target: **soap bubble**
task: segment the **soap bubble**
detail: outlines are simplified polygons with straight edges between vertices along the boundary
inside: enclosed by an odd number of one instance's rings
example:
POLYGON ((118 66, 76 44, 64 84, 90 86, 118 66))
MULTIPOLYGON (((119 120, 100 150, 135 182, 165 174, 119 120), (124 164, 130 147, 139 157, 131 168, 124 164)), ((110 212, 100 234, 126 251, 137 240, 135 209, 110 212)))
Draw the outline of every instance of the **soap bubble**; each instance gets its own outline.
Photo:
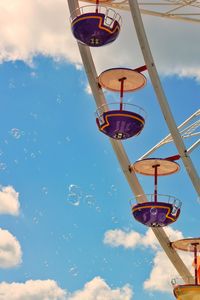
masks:
POLYGON ((94 196, 89 194, 85 196, 85 201, 88 206, 94 206, 96 201, 94 196))
POLYGON ((78 269, 75 265, 71 267, 70 267, 68 272, 74 277, 78 276, 79 272, 78 273, 78 269))
POLYGON ((157 211, 158 213, 157 208, 152 207, 150 210, 150 214, 153 215, 157 215, 157 211))
POLYGON ((111 220, 114 224, 118 224, 119 222, 118 218, 116 216, 112 216, 111 219, 111 220))
POLYGON ((81 190, 79 186, 74 184, 70 184, 68 188, 69 192, 70 193, 81 194, 81 190))
POLYGON ((7 165, 5 163, 1 162, 0 163, 0 171, 5 171, 7 169, 7 165))
POLYGON ((10 131, 11 136, 16 139, 22 138, 21 137, 24 133, 24 132, 17 128, 12 128, 10 131))
POLYGON ((68 203, 72 204, 70 205, 79 206, 80 204, 80 199, 77 195, 72 193, 73 194, 68 194, 67 199, 68 203))
POLYGON ((80 187, 74 184, 70 184, 72 185, 69 185, 68 190, 69 191, 67 197, 67 199, 68 203, 74 206, 78 206, 80 205, 80 201, 82 196, 82 193, 80 187))

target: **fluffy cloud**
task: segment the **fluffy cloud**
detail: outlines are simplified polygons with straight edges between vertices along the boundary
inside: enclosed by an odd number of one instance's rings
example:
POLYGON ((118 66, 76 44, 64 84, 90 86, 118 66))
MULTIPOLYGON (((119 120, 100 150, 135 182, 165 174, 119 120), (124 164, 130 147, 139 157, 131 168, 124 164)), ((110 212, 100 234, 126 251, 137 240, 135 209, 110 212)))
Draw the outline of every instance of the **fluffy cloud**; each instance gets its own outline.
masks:
MULTIPOLYGON (((70 30, 69 13, 67 2, 63 0, 56 1, 52 0, 45 1, 41 0, 36 1, 34 0, 14 0, 12 1, 1 1, 0 8, 0 17, 1 21, 0 34, 0 61, 13 61, 19 59, 30 63, 34 56, 40 54, 59 59, 64 59, 77 65, 81 63, 78 48, 70 30)), ((153 54, 160 71, 164 74, 177 74, 181 76, 194 76, 200 79, 200 64, 199 60, 200 44, 200 40, 197 38, 199 34, 199 26, 195 24, 166 20, 162 18, 143 16, 145 26, 153 54)), ((110 67, 115 67, 120 64, 121 65, 135 67, 144 63, 135 32, 133 28, 130 13, 120 12, 123 22, 122 31, 117 41, 111 45, 98 49, 93 49, 94 56, 98 72, 110 67)))
MULTIPOLYGON (((135 249, 133 248, 139 247, 146 248, 150 247, 154 250, 155 256, 153 260, 153 265, 148 279, 146 279, 144 283, 144 287, 146 290, 167 292, 171 292, 171 288, 170 283, 171 279, 179 276, 174 267, 169 260, 166 255, 161 249, 159 244, 152 230, 150 229, 147 230, 145 235, 142 235, 135 231, 125 232, 119 229, 107 231, 104 236, 104 243, 113 247, 117 247, 122 246, 127 249, 128 248, 135 249)), ((172 229, 171 227, 167 227, 165 230, 171 241, 182 239, 184 235, 180 231, 172 229)), ((180 253, 180 255, 190 270, 192 269, 192 264, 193 258, 190 253, 180 253)))
MULTIPOLYGON (((104 239, 104 243, 109 245, 113 247, 123 246, 125 248, 131 248, 133 249, 138 246, 150 247, 155 250, 159 250, 160 248, 158 241, 155 236, 152 230, 148 229, 145 234, 146 235, 142 235, 135 231, 126 232, 120 229, 117 229, 113 230, 109 230, 105 232, 104 239)), ((167 227, 165 230, 171 241, 184 238, 183 237, 183 235, 180 231, 172 229, 171 227, 167 227)))
POLYGON ((19 213, 20 204, 19 203, 19 195, 12 186, 7 186, 5 187, 1 187, 0 192, 0 214, 5 214, 18 215, 19 213))
MULTIPOLYGON (((144 287, 146 290, 155 291, 170 292, 171 294, 172 287, 170 283, 173 278, 178 278, 180 277, 171 263, 164 252, 164 251, 159 250, 161 251, 156 251, 155 256, 153 260, 153 267, 151 271, 150 276, 144 283, 144 287)), ((190 270, 192 265, 193 259, 192 255, 189 253, 184 253, 180 255, 190 270)))
POLYGON ((71 297, 67 298, 67 300, 118 300, 128 300, 132 299, 133 292, 132 291, 129 285, 125 285, 125 286, 121 288, 117 288, 112 290, 102 278, 98 277, 96 277, 85 285, 83 290, 75 292, 71 297))
POLYGON ((2 282, 0 285, 0 299, 2 300, 6 299, 13 300, 48 300, 64 300, 66 299, 66 295, 65 291, 60 288, 55 281, 51 280, 38 280, 32 281, 34 280, 30 280, 23 283, 14 283, 16 282, 10 283, 2 282))
POLYGON ((137 246, 140 242, 141 236, 139 233, 133 231, 128 233, 123 231, 119 229, 114 229, 116 230, 110 230, 105 233, 104 238, 104 243, 114 247, 122 246, 126 248, 133 248, 137 246))
POLYGON ((71 294, 64 290, 60 288, 56 282, 52 280, 30 280, 23 283, 10 283, 2 282, 0 285, 0 300, 8 299, 11 300, 48 300, 98 300, 128 300, 132 299, 133 292, 132 292, 131 288, 127 285, 121 288, 111 289, 103 279, 99 277, 95 277, 94 279, 89 282, 85 284, 84 288, 75 292, 71 294))
POLYGON ((17 239, 8 231, 0 228, 0 268, 7 268, 14 267, 20 264, 21 262, 22 257, 22 253, 20 245, 17 239))
MULTIPOLYGON (((143 236, 141 236, 141 245, 145 246, 146 247, 150 247, 155 250, 160 250, 160 245, 152 230, 150 229, 149 229, 145 232, 147 233, 143 236)), ((178 231, 179 230, 175 230, 171 227, 169 226, 165 228, 165 231, 171 241, 182 239, 184 238, 182 232, 178 231)))
POLYGON ((76 63, 80 62, 80 59, 76 43, 73 38, 70 31, 69 15, 67 3, 63 0, 56 1, 52 0, 45 1, 41 0, 37 1, 33 0, 26 1, 26 0, 15 0, 11 1, 1 1, 0 8, 1 13, 0 14, 1 23, 0 34, 1 38, 0 45, 0 61, 19 60, 23 60, 27 62, 31 62, 32 58, 36 55, 40 54, 52 57, 55 59, 62 59, 64 58, 71 62, 76 63))

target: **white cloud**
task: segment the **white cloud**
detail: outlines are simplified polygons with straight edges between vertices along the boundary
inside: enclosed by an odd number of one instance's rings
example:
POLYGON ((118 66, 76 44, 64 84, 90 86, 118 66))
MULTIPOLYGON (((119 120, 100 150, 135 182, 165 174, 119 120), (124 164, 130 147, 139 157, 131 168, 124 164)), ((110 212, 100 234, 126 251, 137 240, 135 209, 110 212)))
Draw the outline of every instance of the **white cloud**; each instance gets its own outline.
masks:
POLYGON ((70 28, 68 7, 66 1, 62 0, 56 0, 58 1, 51 0, 45 1, 41 0, 37 1, 33 0, 25 1, 27 0, 14 0, 12 1, 1 1, 0 8, 0 15, 1 23, 0 34, 1 38, 0 43, 0 61, 19 60, 23 60, 27 62, 31 62, 32 58, 36 55, 40 54, 52 57, 55 59, 66 59, 70 62, 77 63, 81 61, 76 43, 72 36, 70 28))
POLYGON ((94 277, 90 282, 86 283, 83 289, 70 294, 65 290, 61 289, 58 285, 54 280, 29 280, 24 283, 8 283, 4 282, 0 283, 0 300, 6 300, 4 299, 15 300, 132 300, 133 293, 129 285, 126 285, 121 288, 111 289, 103 279, 99 277, 94 277))
MULTIPOLYGON (((164 252, 160 250, 155 252, 155 256, 153 260, 153 267, 150 274, 149 278, 144 282, 144 288, 147 290, 153 291, 172 292, 172 287, 170 283, 173 278, 180 278, 180 276, 177 272, 174 267, 169 260, 164 252)), ((189 253, 183 253, 179 256, 181 256, 184 262, 188 267, 192 272, 192 267, 193 258, 191 254, 189 253)))
POLYGON ((105 233, 104 238, 104 243, 114 247, 122 246, 126 248, 134 248, 139 244, 140 244, 141 235, 138 233, 133 231, 128 233, 123 231, 119 229, 114 229, 116 230, 110 230, 105 233))
POLYGON ((162 251, 157 251, 153 261, 153 267, 150 276, 150 278, 145 281, 144 284, 144 288, 151 291, 155 290, 156 291, 157 290, 165 292, 167 291, 171 291, 170 280, 175 276, 175 272, 174 268, 170 262, 167 258, 165 253, 162 251))
POLYGON ((0 283, 0 300, 6 300, 4 299, 15 300, 65 300, 66 298, 66 292, 59 287, 55 281, 51 280, 29 280, 24 283, 8 283, 4 282, 0 283))
MULTIPOLYGON (((104 243, 109 245, 113 247, 117 247, 122 246, 125 248, 132 248, 132 249, 138 246, 150 247, 155 250, 161 249, 160 248, 159 243, 151 229, 148 229, 145 234, 146 235, 142 235, 135 231, 126 232, 120 229, 117 229, 113 230, 109 230, 105 232, 104 239, 104 243)), ((170 239, 171 240, 182 239, 183 237, 182 233, 180 231, 172 229, 171 227, 167 227, 165 230, 170 239)))
MULTIPOLYGON (((141 244, 146 247, 150 247, 155 250, 159 250, 160 249, 160 245, 152 230, 150 229, 148 229, 145 235, 141 237, 141 244)), ((183 235, 182 232, 178 231, 179 230, 175 230, 171 227, 169 226, 164 228, 165 231, 171 242, 172 241, 180 239, 183 239, 183 235)))
POLYGON ((9 268, 14 267, 20 264, 22 259, 22 253, 20 245, 18 241, 15 236, 14 236, 8 231, 0 228, 0 268, 9 268))
MULTIPOLYGON (((33 57, 40 54, 58 59, 64 59, 72 63, 80 65, 81 60, 76 42, 72 35, 70 27, 68 6, 66 1, 62 0, 55 1, 51 0, 46 1, 40 0, 37 1, 33 0, 15 0, 11 1, 1 1, 0 17, 1 21, 0 34, 0 61, 4 61, 20 59, 30 63, 33 57)), ((143 16, 144 21, 153 55, 161 73, 164 74, 177 74, 181 76, 194 76, 200 79, 200 63, 199 59, 200 45, 200 40, 197 38, 199 34, 199 25, 147 16, 143 16)), ((133 28, 130 13, 120 12, 123 19, 122 29, 118 39, 112 44, 105 47, 93 49, 94 56, 98 72, 111 67, 122 66, 136 67, 144 63, 135 32, 133 28)))
POLYGON ((71 297, 67 298, 67 300, 118 300, 128 300, 132 299, 133 293, 129 285, 126 285, 121 288, 111 289, 103 279, 99 277, 95 277, 94 279, 89 282, 84 286, 83 290, 75 292, 71 297))
MULTIPOLYGON (((170 284, 171 279, 176 277, 180 277, 164 252, 161 248, 152 230, 148 229, 144 235, 138 233, 134 231, 126 232, 119 229, 109 230, 105 233, 104 238, 104 243, 113 247, 117 247, 122 246, 127 249, 128 248, 133 249, 137 247, 147 248, 149 247, 153 249, 155 254, 153 261, 152 269, 150 272, 149 278, 145 280, 144 284, 144 288, 147 290, 154 291, 171 292, 172 288, 170 284)), ((183 238, 183 233, 170 227, 165 228, 166 233, 171 241, 177 240, 183 238)), ((188 268, 192 271, 192 264, 193 258, 190 253, 179 253, 188 268)))
POLYGON ((1 187, 0 192, 0 214, 5 214, 18 215, 19 213, 20 204, 19 201, 19 193, 15 191, 15 189, 11 186, 4 186, 6 187, 1 187))

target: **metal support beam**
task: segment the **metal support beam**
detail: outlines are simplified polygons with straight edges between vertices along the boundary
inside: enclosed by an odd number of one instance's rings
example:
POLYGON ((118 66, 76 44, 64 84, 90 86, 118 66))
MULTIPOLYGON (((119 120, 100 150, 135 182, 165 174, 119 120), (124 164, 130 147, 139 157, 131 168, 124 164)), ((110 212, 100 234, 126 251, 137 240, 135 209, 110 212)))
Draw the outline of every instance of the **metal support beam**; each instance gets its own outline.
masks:
MULTIPOLYGON (((153 153, 163 145, 168 143, 173 142, 173 140, 171 134, 169 134, 158 143, 143 155, 139 158, 142 159, 146 158, 153 153)), ((178 126, 179 133, 180 132, 184 132, 184 127, 189 123, 195 118, 199 116, 200 114, 200 109, 199 109, 187 119, 182 123, 178 126)), ((196 141, 188 150, 187 148, 187 153, 190 153, 199 145, 199 141, 196 141)), ((188 137, 192 136, 190 133, 190 135, 186 137, 188 137)), ((199 133, 196 134, 199 135, 199 133)))

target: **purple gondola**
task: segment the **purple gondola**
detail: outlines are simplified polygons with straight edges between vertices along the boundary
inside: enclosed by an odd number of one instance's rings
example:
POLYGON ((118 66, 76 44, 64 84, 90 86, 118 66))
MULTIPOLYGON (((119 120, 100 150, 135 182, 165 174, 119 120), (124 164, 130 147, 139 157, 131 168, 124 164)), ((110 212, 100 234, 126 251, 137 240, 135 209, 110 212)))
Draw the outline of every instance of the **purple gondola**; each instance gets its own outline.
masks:
POLYGON ((154 201, 143 203, 139 203, 135 205, 133 205, 132 209, 132 213, 134 217, 136 220, 144 225, 151 227, 163 227, 171 224, 175 222, 178 218, 180 214, 180 201, 177 199, 167 195, 158 195, 160 200, 161 197, 165 197, 165 201, 168 197, 168 199, 172 199, 175 201, 171 203, 161 202, 160 201, 156 203, 154 201))
POLYGON ((135 219, 139 222, 147 226, 152 227, 163 227, 173 223, 177 220, 180 214, 181 205, 181 201, 176 198, 172 196, 164 195, 159 195, 157 192, 157 180, 158 176, 164 176, 169 175, 175 173, 179 170, 179 165, 174 161, 169 158, 168 159, 154 158, 148 159, 143 159, 137 162, 130 166, 130 170, 133 170, 138 173, 149 176, 154 176, 154 194, 150 195, 146 195, 145 194, 146 198, 150 198, 148 202, 143 202, 141 196, 137 197, 140 203, 138 203, 132 206, 132 213, 135 219))
POLYGON ((75 10, 72 14, 70 19, 71 21, 71 26, 72 32, 75 38, 80 42, 91 47, 99 47, 113 42, 118 36, 120 31, 121 25, 121 19, 120 15, 113 10, 114 9, 104 7, 105 6, 93 5, 81 7, 75 10))
POLYGON ((144 75, 139 72, 146 70, 146 66, 144 66, 134 70, 126 68, 117 68, 109 69, 101 73, 98 80, 100 86, 114 92, 120 92, 120 102, 112 103, 103 105, 97 109, 97 119, 96 119, 99 130, 108 136, 114 139, 121 140, 126 139, 139 134, 142 130, 144 126, 145 122, 145 113, 143 109, 138 106, 123 102, 123 93, 135 91, 145 86, 146 82, 146 79, 144 75))
MULTIPOLYGON (((132 105, 128 103, 124 103, 124 105, 128 110, 124 110, 114 109, 104 112, 101 111, 108 105, 101 106, 97 111, 97 119, 96 119, 99 130, 108 136, 114 139, 121 140, 127 139, 132 137, 136 135, 139 135, 143 128, 145 123, 145 118, 141 114, 141 113, 145 114, 143 110, 138 106, 132 105), (132 109, 140 111, 140 114, 129 110, 132 109)), ((117 107, 120 103, 109 103, 109 109, 113 106, 117 107)))

